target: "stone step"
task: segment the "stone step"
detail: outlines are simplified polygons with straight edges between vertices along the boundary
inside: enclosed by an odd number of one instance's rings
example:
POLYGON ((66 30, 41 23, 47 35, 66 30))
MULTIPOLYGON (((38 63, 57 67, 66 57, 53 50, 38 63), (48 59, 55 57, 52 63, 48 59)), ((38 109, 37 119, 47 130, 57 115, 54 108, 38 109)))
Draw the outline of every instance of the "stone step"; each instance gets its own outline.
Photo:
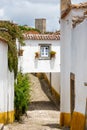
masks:
POLYGON ((2 130, 9 130, 9 128, 7 124, 6 126, 4 126, 2 130))
POLYGON ((3 130, 4 126, 4 124, 0 124, 0 130, 3 130))

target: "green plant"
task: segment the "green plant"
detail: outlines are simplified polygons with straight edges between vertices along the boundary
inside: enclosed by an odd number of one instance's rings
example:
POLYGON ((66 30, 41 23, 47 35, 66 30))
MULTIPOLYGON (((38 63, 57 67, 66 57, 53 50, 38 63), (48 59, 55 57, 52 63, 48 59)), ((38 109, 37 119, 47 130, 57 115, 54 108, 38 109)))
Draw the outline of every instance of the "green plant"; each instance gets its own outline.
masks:
POLYGON ((36 32, 41 33, 40 30, 26 26, 22 26, 20 25, 19 27, 22 32, 24 33, 30 31, 38 31, 36 32))
POLYGON ((21 31, 19 27, 15 24, 8 21, 0 21, 0 37, 1 37, 7 41, 8 47, 8 67, 11 72, 14 71, 15 79, 17 75, 18 63, 17 51, 16 44, 16 38, 18 38, 20 44, 23 45, 24 45, 23 40, 22 32, 21 31))
POLYGON ((14 102, 15 106, 15 118, 16 120, 20 120, 20 116, 25 113, 28 108, 28 107, 30 100, 30 85, 29 78, 27 74, 23 75, 20 71, 17 76, 17 82, 15 82, 15 98, 14 102))

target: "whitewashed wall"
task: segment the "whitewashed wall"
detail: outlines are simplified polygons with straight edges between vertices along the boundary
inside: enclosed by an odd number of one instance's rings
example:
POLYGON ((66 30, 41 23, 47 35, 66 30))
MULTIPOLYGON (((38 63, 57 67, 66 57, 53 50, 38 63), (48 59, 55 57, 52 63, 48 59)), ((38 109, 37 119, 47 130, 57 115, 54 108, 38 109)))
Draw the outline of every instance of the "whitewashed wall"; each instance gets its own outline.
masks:
POLYGON ((8 69, 8 82, 7 95, 7 111, 14 111, 14 73, 9 71, 8 69))
POLYGON ((70 113, 70 79, 71 63, 71 43, 72 29, 71 30, 72 26, 72 21, 71 14, 69 14, 66 18, 61 20, 61 41, 60 39, 61 45, 61 86, 60 84, 61 88, 61 101, 60 105, 61 111, 62 112, 70 113), (66 104, 67 102, 67 106, 66 104))
POLYGON ((2 42, 1 40, 0 43, 0 113, 8 111, 7 110, 7 86, 8 88, 7 83, 8 83, 7 79, 8 65, 7 58, 8 60, 7 56, 8 48, 7 44, 2 42))
POLYGON ((76 94, 75 101, 75 111, 80 112, 84 114, 85 114, 86 105, 87 91, 87 86, 84 85, 85 81, 87 84, 87 27, 86 29, 87 24, 87 20, 84 20, 83 22, 78 25, 73 29, 72 40, 72 63, 71 70, 74 74, 75 72, 75 96, 76 94))
POLYGON ((3 113, 9 111, 14 111, 14 73, 10 72, 8 69, 8 47, 7 43, 5 43, 1 41, 0 42, 0 113, 3 113))
POLYGON ((23 72, 23 73, 32 72, 60 72, 60 65, 59 67, 60 61, 60 41, 58 40, 47 40, 49 41, 41 40, 26 40, 25 42, 26 46, 22 47, 24 51, 23 56, 23 61, 21 65, 23 66, 21 67, 23 72), (51 48, 53 51, 56 51, 56 58, 53 60, 35 60, 35 52, 36 52, 40 51, 39 46, 39 44, 50 44, 52 45, 51 48))
MULTIPOLYGON (((58 94, 60 94, 60 72, 53 72, 55 73, 51 73, 51 86, 55 89, 58 94)), ((50 83, 50 73, 46 73, 46 75, 50 83)))
POLYGON ((74 16, 81 16, 79 17, 83 16, 84 13, 87 9, 85 8, 75 8, 71 10, 71 15, 74 16))
POLYGON ((84 83, 87 83, 87 19, 86 19, 81 23, 77 24, 75 28, 72 27, 72 16, 83 16, 83 10, 75 9, 71 12, 71 13, 66 16, 66 18, 62 19, 61 22, 61 112, 70 112, 70 74, 71 72, 75 74, 75 107, 74 111, 79 112, 85 114, 86 105, 87 91, 87 85, 86 87, 84 83), (67 102, 67 106, 66 104, 67 102))

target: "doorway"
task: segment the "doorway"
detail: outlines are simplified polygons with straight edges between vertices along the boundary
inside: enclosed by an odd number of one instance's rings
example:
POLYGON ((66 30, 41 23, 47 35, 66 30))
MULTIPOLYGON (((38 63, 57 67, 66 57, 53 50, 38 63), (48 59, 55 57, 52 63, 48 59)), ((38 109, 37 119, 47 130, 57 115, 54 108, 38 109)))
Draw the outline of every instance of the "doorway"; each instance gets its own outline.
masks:
POLYGON ((70 91, 71 101, 70 105, 71 103, 71 116, 73 112, 75 107, 75 74, 71 73, 70 74, 70 91))

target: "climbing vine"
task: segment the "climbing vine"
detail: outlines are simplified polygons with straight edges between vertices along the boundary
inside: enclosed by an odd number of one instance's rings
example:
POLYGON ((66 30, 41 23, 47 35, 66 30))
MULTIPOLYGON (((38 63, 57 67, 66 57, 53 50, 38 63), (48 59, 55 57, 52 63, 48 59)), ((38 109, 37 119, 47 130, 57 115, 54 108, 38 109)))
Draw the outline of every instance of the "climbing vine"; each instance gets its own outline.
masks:
POLYGON ((22 33, 20 29, 17 25, 12 23, 8 21, 0 21, 0 37, 4 38, 6 40, 8 44, 8 65, 9 69, 11 72, 14 71, 15 77, 15 79, 17 75, 17 71, 18 61, 17 54, 16 41, 16 37, 18 39, 20 44, 23 45, 24 43, 23 42, 23 38, 22 33))

